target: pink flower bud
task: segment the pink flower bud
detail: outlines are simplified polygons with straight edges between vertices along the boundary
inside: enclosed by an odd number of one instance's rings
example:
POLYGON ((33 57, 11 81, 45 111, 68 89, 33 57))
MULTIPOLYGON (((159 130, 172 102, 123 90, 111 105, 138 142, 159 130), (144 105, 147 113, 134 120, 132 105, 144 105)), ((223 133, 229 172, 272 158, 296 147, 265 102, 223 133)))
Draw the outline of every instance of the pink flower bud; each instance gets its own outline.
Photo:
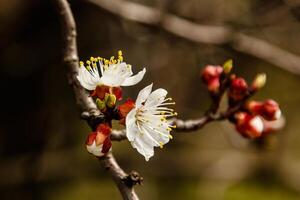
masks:
POLYGON ((230 98, 236 101, 241 100, 245 97, 248 92, 248 86, 246 80, 242 78, 234 78, 231 82, 228 95, 229 95, 230 98))
POLYGON ((110 136, 111 131, 110 127, 106 124, 100 124, 97 128, 97 130, 96 131, 89 134, 86 141, 86 145, 87 151, 95 156, 99 157, 104 155, 111 149, 111 145, 110 136))
POLYGON ((264 128, 262 119, 259 116, 250 114, 245 112, 240 112, 236 114, 235 113, 236 122, 235 127, 236 125, 236 129, 243 137, 250 138, 256 138, 261 136, 264 128))
POLYGON ((264 119, 269 120, 276 120, 280 118, 281 116, 281 111, 279 107, 278 103, 273 100, 270 99, 263 102, 254 101, 250 101, 247 106, 248 110, 254 114, 256 114, 261 115, 264 119))
POLYGON ((201 75, 204 82, 207 86, 208 90, 212 92, 217 92, 220 86, 220 77, 223 72, 223 67, 219 66, 207 65, 204 69, 201 75))

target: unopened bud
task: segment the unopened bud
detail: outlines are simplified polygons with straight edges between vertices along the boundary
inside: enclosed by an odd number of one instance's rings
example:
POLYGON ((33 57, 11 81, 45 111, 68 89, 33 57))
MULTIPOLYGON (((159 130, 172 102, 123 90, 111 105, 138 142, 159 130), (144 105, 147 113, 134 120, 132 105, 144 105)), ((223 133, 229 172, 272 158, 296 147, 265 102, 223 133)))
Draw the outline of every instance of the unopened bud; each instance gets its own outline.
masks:
POLYGON ((211 92, 217 92, 220 86, 220 77, 223 71, 223 68, 221 66, 217 66, 209 65, 205 67, 201 75, 204 82, 207 86, 208 90, 211 92))
POLYGON ((102 153, 103 143, 104 139, 100 144, 100 142, 96 142, 97 138, 96 140, 97 136, 101 133, 92 132, 94 133, 89 134, 86 141, 86 145, 87 151, 95 156, 99 157, 104 155, 104 153, 102 153))
POLYGON ((209 80, 211 81, 207 83, 207 87, 208 91, 215 93, 218 92, 220 86, 220 82, 219 78, 214 78, 216 79, 209 80))
POLYGON ((230 59, 226 61, 223 65, 224 72, 225 74, 229 74, 231 71, 233 67, 233 61, 234 60, 230 59))
POLYGON ((113 94, 106 94, 105 97, 105 103, 109 108, 113 108, 115 106, 116 102, 116 96, 113 94))
POLYGON ((262 74, 257 74, 252 84, 252 88, 255 90, 261 89, 266 84, 266 80, 267 78, 265 73, 260 73, 262 74))
POLYGON ((96 104, 99 110, 103 110, 107 107, 106 106, 105 102, 101 100, 98 98, 96 100, 96 104))
POLYGON ((242 78, 234 78, 231 82, 228 95, 229 95, 230 98, 236 101, 242 100, 246 95, 248 92, 248 86, 246 80, 242 78))
POLYGON ((271 99, 269 99, 263 102, 251 101, 247 104, 247 109, 254 114, 257 114, 261 116, 265 119, 270 121, 279 119, 281 116, 281 111, 277 102, 271 99))
POLYGON ((201 76, 204 81, 204 82, 208 82, 212 79, 219 77, 222 73, 223 72, 223 68, 220 66, 207 65, 202 72, 201 76))
POLYGON ((263 122, 261 118, 259 116, 250 114, 245 112, 240 112, 236 114, 235 113, 236 122, 235 127, 236 125, 236 129, 243 137, 250 138, 256 138, 261 136, 264 128, 263 122))
POLYGON ((105 155, 111 148, 111 143, 110 138, 111 128, 106 124, 101 124, 97 127, 96 131, 89 134, 86 141, 86 145, 87 151, 95 156, 99 157, 105 155))

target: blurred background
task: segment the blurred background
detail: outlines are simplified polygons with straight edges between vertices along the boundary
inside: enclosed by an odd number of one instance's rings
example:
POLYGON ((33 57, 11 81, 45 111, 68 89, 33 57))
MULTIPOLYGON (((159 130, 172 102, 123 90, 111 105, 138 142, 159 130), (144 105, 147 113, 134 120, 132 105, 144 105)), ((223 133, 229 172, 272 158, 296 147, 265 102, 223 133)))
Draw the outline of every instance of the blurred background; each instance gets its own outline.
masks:
MULTIPOLYGON (((77 25, 79 54, 81 61, 93 56, 109 57, 121 49, 127 62, 132 64, 135 72, 147 66, 146 76, 140 84, 124 88, 125 99, 129 97, 135 98, 139 90, 153 81, 155 88, 162 87, 167 89, 176 102, 176 109, 182 119, 201 117, 210 104, 209 96, 199 77, 200 70, 207 64, 221 64, 229 58, 234 58, 235 72, 251 81, 257 72, 267 72, 268 80, 267 84, 254 98, 260 100, 270 97, 279 102, 286 119, 286 125, 284 129, 273 134, 261 141, 248 141, 239 136, 232 125, 227 122, 210 123, 199 131, 183 134, 174 132, 174 139, 162 149, 156 149, 154 157, 148 162, 126 141, 112 143, 116 158, 125 171, 136 170, 144 177, 143 185, 135 187, 141 199, 207 199, 246 200, 250 199, 289 200, 300 199, 300 91, 300 76, 289 72, 262 59, 238 51, 228 44, 216 44, 196 43, 177 36, 157 26, 147 25, 123 18, 86 0, 70 1, 77 25)), ((62 64, 62 49, 63 45, 62 32, 58 17, 52 1, 26 0, 0 0, 0 89, 1 93, 0 138, 0 199, 44 200, 81 199, 122 199, 110 176, 99 165, 96 159, 86 152, 84 142, 90 130, 86 123, 82 120, 66 78, 66 70, 62 64)), ((133 0, 137 4, 159 9, 162 13, 170 13, 189 21, 206 25, 222 25, 266 41, 296 55, 300 55, 299 37, 300 33, 300 1, 283 0, 133 0)))

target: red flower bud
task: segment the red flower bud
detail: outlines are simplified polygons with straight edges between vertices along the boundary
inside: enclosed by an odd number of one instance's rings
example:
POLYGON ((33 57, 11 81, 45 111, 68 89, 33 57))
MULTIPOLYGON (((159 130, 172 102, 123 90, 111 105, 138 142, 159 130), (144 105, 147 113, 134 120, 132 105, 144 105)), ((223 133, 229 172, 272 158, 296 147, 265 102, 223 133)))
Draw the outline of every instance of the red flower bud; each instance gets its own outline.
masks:
POLYGON ((205 67, 201 75, 203 80, 207 86, 208 90, 212 92, 217 92, 220 86, 220 77, 223 72, 223 67, 219 66, 218 66, 209 65, 205 67))
POLYGON ((86 147, 88 152, 96 156, 102 156, 110 150, 111 146, 111 142, 110 138, 111 128, 106 124, 101 124, 97 127, 96 131, 89 134, 86 141, 86 147))
POLYGON ((263 122, 261 118, 259 116, 250 114, 245 112, 240 112, 236 114, 235 113, 236 122, 235 127, 236 125, 236 129, 243 137, 250 138, 256 138, 261 136, 263 131, 263 122))
POLYGON ((118 109, 121 120, 120 118, 120 124, 126 125, 125 124, 125 119, 127 115, 135 106, 135 102, 133 100, 129 99, 127 99, 122 105, 118 106, 118 109))
POLYGON ((267 120, 276 120, 280 118, 281 116, 281 111, 279 107, 278 103, 273 100, 270 99, 263 102, 254 101, 250 101, 247 106, 248 110, 254 114, 256 114, 260 115, 267 120))
POLYGON ((246 80, 242 78, 234 78, 231 82, 228 95, 229 95, 230 98, 237 101, 240 100, 241 100, 245 97, 248 92, 248 86, 246 80))

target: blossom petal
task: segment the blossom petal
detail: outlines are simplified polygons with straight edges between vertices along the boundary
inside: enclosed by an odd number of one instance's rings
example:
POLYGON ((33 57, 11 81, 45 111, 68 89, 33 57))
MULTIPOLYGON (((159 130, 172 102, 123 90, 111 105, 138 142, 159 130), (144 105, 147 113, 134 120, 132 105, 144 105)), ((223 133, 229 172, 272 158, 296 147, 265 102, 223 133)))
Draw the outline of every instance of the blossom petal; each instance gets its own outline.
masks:
POLYGON ((126 78, 124 82, 120 85, 123 86, 129 86, 134 85, 141 81, 143 78, 146 71, 146 70, 144 67, 142 71, 141 71, 137 74, 133 76, 126 78))
POLYGON ((142 103, 146 101, 146 100, 150 94, 152 89, 153 84, 150 84, 140 91, 136 100, 136 107, 140 107, 142 103))
POLYGON ((135 138, 139 133, 138 126, 137 128, 136 121, 136 116, 135 118, 136 113, 136 109, 133 109, 127 114, 126 119, 126 135, 129 141, 133 141, 135 138))
POLYGON ((158 89, 157 89, 151 93, 147 99, 146 104, 145 102, 145 107, 148 107, 157 106, 163 102, 167 94, 167 91, 164 89, 160 88, 158 89))
POLYGON ((121 77, 116 74, 112 74, 106 73, 104 71, 104 73, 100 80, 100 84, 101 84, 113 87, 118 87, 120 86, 123 81, 124 83, 125 78, 121 77))
POLYGON ((80 67, 77 77, 78 80, 83 87, 88 90, 94 90, 96 88, 99 77, 94 77, 86 68, 82 66, 83 67, 80 67))
POLYGON ((144 156, 146 161, 148 161, 150 157, 152 157, 154 154, 154 150, 153 146, 149 145, 151 144, 145 143, 145 139, 144 141, 142 136, 135 139, 135 140, 131 142, 132 146, 137 149, 138 152, 144 156))

